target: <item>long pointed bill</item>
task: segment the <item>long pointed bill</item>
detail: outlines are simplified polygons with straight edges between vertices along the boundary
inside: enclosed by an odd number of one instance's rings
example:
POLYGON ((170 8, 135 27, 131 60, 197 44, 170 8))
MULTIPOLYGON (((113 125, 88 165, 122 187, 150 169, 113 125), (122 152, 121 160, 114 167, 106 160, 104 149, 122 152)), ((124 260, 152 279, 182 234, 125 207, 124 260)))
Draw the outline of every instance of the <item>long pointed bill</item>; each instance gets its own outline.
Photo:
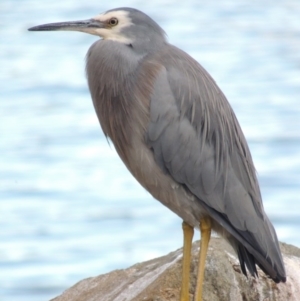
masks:
POLYGON ((89 33, 93 34, 94 29, 104 28, 105 26, 103 23, 98 21, 94 19, 89 19, 87 20, 74 21, 64 22, 52 23, 35 26, 28 29, 30 31, 80 31, 89 33))

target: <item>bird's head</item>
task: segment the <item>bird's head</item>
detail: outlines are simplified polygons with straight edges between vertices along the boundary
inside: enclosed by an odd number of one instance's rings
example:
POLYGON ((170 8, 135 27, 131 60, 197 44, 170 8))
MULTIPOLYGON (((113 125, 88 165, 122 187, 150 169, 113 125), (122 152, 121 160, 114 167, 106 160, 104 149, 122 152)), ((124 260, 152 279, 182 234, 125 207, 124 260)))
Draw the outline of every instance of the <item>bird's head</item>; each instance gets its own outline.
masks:
POLYGON ((36 26, 28 29, 31 31, 78 31, 87 33, 98 36, 106 40, 111 40, 122 43, 133 45, 144 45, 144 47, 151 46, 150 44, 154 42, 165 41, 165 34, 162 28, 152 19, 141 11, 131 8, 117 8, 105 12, 87 20, 52 23, 36 26))

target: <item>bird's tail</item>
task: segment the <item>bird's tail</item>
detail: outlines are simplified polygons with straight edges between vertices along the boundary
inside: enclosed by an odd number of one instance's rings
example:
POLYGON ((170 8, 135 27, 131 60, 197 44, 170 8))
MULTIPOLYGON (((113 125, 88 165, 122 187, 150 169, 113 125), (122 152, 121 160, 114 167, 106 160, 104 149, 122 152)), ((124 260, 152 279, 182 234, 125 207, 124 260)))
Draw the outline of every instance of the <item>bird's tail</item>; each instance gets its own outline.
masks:
POLYGON ((243 274, 247 276, 247 269, 253 277, 257 277, 257 272, 256 265, 258 265, 265 274, 270 276, 276 283, 282 282, 286 282, 286 274, 282 257, 276 233, 272 225, 267 216, 265 216, 265 220, 262 223, 261 232, 253 234, 253 233, 243 231, 239 231, 229 239, 230 242, 237 252, 243 274), (264 241, 262 244, 262 238, 264 241))
POLYGON ((286 282, 286 274, 284 265, 275 229, 265 214, 262 219, 256 221, 260 223, 258 226, 259 232, 255 233, 248 231, 243 231, 236 228, 231 224, 226 215, 222 214, 209 206, 206 203, 202 202, 202 204, 206 209, 210 216, 222 226, 231 235, 227 238, 237 253, 241 266, 242 272, 247 276, 246 267, 253 277, 257 276, 256 264, 263 270, 265 274, 269 276, 277 283, 282 282, 286 282))

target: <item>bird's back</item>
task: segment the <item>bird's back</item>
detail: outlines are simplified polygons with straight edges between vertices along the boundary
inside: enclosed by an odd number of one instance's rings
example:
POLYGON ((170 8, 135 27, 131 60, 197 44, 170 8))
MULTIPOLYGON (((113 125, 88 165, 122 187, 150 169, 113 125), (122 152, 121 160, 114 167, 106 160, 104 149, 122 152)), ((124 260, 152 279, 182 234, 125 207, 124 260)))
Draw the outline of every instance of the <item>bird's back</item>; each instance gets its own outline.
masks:
POLYGON ((114 42, 99 41, 88 52, 87 63, 87 74, 93 102, 104 133, 111 138, 119 154, 128 168, 141 184, 156 198, 193 226, 207 213, 213 218, 216 231, 224 228, 225 235, 238 252, 243 272, 246 273, 245 264, 252 275, 256 273, 255 263, 259 265, 274 281, 285 281, 285 271, 275 231, 264 211, 254 167, 248 146, 235 116, 224 95, 206 71, 194 60, 184 52, 168 44, 164 44, 159 51, 137 58, 130 54, 131 48, 114 47, 114 42), (101 54, 103 47, 110 47, 111 59, 101 54))

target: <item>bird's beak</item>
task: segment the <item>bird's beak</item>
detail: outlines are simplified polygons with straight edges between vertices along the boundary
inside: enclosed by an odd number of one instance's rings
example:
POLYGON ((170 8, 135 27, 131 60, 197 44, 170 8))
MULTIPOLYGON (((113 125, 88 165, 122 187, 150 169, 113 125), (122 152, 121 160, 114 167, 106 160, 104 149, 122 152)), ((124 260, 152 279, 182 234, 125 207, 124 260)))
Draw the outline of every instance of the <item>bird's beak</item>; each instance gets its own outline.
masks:
POLYGON ((28 29, 30 31, 79 31, 88 33, 95 34, 94 31, 100 28, 105 28, 105 24, 97 20, 93 19, 89 19, 87 20, 73 21, 65 22, 51 23, 35 26, 28 29))

